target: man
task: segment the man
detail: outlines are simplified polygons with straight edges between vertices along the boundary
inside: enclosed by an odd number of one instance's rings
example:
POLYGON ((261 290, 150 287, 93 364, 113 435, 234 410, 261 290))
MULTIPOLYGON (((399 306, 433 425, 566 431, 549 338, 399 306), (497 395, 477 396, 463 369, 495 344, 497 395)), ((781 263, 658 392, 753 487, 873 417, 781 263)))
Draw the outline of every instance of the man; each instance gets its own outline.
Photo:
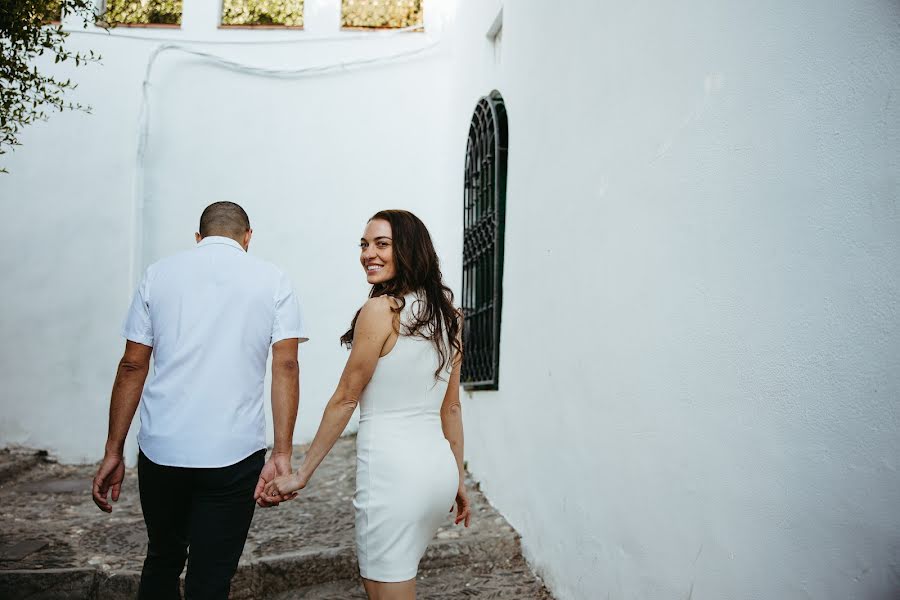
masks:
POLYGON ((127 343, 113 385, 105 456, 93 481, 93 499, 102 511, 112 512, 107 495, 118 501, 124 476, 123 444, 139 402, 141 407, 138 467, 140 498, 149 540, 140 583, 139 598, 156 600, 180 597, 179 577, 190 552, 185 585, 186 597, 226 599, 247 536, 255 503, 263 507, 272 506, 293 496, 263 497, 262 489, 273 477, 291 472, 292 435, 297 413, 299 394, 298 343, 306 341, 298 302, 285 275, 274 266, 247 254, 252 232, 246 212, 232 202, 216 202, 202 212, 196 247, 160 261, 147 268, 122 329, 127 343), (272 456, 265 464, 265 423, 262 397, 269 346, 272 350, 272 404, 275 440, 272 456), (155 367, 145 386, 152 353, 155 367))

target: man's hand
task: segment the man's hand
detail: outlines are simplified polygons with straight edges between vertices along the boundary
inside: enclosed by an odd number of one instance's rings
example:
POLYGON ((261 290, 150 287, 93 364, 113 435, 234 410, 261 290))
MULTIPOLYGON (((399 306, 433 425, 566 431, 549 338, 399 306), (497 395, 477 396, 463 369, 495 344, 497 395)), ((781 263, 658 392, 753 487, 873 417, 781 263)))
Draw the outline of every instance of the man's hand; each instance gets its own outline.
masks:
POLYGON ((121 486, 124 479, 125 467, 122 455, 106 453, 92 483, 92 494, 94 503, 104 512, 111 513, 113 509, 107 498, 109 491, 113 502, 117 502, 121 492, 121 486))
POLYGON ((103 511, 109 513, 113 510, 106 497, 111 489, 113 502, 118 501, 125 470, 123 452, 126 437, 134 415, 140 401, 144 383, 147 378, 153 348, 127 339, 124 353, 118 367, 110 401, 109 428, 104 457, 92 483, 92 494, 95 504, 103 511))
POLYGON ((281 494, 274 496, 265 496, 264 491, 267 484, 279 476, 285 475, 289 475, 292 471, 290 454, 278 452, 273 452, 261 471, 259 479, 254 492, 254 499, 260 507, 266 508, 267 507, 277 506, 280 502, 292 499, 297 495, 296 493, 286 494, 281 494))

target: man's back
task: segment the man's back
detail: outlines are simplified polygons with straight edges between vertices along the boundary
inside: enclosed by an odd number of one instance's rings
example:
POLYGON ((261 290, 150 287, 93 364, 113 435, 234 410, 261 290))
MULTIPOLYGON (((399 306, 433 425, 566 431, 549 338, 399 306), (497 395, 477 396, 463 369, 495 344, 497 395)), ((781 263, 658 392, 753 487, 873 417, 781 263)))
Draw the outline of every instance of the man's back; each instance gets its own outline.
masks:
POLYGON ((138 595, 141 600, 180 599, 180 575, 187 563, 184 597, 226 600, 247 537, 255 506, 273 506, 289 497, 261 496, 266 483, 291 471, 292 438, 299 399, 298 342, 305 341, 299 304, 286 277, 276 267, 246 254, 253 234, 247 212, 234 202, 222 201, 208 205, 201 213, 196 248, 159 261, 146 270, 121 331, 127 339, 110 397, 109 424, 104 456, 92 483, 92 498, 100 510, 110 513, 120 496, 125 478, 124 446, 129 427, 139 406, 141 411, 138 462, 138 485, 148 542, 138 595), (272 408, 275 444, 267 461, 265 425, 262 397, 269 345, 272 349, 272 408))
POLYGON ((148 268, 122 331, 129 340, 153 347, 154 367, 142 393, 139 446, 155 464, 189 467, 219 467, 233 463, 265 446, 265 425, 262 396, 269 345, 285 338, 304 338, 298 303, 284 274, 271 264, 248 255, 236 241, 226 237, 204 237, 195 248, 161 260, 148 268))

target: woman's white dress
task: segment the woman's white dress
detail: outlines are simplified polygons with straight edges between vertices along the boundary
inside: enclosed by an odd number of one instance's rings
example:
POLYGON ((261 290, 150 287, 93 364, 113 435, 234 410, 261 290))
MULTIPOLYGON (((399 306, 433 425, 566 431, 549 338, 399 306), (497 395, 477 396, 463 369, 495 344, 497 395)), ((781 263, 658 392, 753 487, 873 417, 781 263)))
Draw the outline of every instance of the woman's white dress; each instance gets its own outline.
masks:
POLYGON ((414 295, 408 295, 401 316, 401 334, 388 354, 379 359, 374 373, 360 399, 360 420, 357 441, 357 474, 354 500, 357 555, 362 577, 379 582, 406 581, 416 576, 420 559, 440 525, 448 520, 459 482, 459 474, 453 453, 442 432, 440 412, 450 373, 446 369, 436 381, 434 374, 440 358, 431 341, 407 335, 405 326, 419 302, 414 295))

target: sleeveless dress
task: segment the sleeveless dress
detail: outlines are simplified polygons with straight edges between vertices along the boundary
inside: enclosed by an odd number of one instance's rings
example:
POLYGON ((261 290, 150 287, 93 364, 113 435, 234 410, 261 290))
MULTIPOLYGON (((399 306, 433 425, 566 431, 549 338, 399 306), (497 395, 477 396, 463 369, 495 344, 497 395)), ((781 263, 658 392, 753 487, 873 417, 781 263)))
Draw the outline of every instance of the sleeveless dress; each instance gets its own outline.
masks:
POLYGON ((439 357, 431 341, 407 335, 406 325, 419 304, 416 294, 409 294, 401 314, 400 335, 390 352, 379 359, 373 375, 360 398, 360 419, 357 440, 356 492, 354 496, 356 545, 361 577, 380 582, 398 582, 415 578, 421 557, 440 525, 449 519, 449 511, 454 502, 459 481, 458 468, 452 451, 442 432, 440 411, 450 374, 449 369, 441 372, 441 379, 434 379, 439 357))

